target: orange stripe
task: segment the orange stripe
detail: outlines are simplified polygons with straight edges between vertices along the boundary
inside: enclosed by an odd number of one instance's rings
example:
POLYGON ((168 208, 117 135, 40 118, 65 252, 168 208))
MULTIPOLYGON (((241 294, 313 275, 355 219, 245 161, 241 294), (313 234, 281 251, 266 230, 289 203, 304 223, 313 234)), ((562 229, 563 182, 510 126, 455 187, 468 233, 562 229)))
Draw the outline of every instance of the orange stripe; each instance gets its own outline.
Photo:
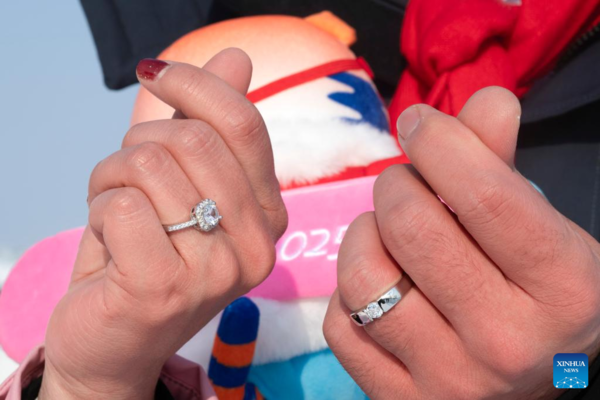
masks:
POLYGON ((216 395, 219 400, 243 400, 245 395, 245 386, 234 388, 224 388, 219 386, 213 385, 216 395))
POLYGON ((220 338, 216 334, 212 354, 220 364, 229 367, 244 367, 250 365, 253 359, 256 342, 252 342, 247 344, 237 345, 233 345, 222 342, 220 338))

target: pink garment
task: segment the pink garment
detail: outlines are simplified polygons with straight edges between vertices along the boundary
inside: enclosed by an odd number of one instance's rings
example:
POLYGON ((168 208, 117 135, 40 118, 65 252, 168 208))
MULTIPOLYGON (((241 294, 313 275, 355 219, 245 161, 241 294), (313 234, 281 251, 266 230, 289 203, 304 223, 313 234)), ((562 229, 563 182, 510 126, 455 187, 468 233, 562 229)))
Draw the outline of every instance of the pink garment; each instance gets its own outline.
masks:
MULTIPOLYGON (((217 400, 216 396, 205 372, 200 366, 179 356, 175 355, 164 364, 160 377, 172 395, 176 399, 211 400, 217 400)), ((33 349, 23 361, 15 372, 0 385, 0 400, 21 400, 21 390, 28 386, 32 380, 42 375, 44 367, 44 347, 41 345, 33 349)))

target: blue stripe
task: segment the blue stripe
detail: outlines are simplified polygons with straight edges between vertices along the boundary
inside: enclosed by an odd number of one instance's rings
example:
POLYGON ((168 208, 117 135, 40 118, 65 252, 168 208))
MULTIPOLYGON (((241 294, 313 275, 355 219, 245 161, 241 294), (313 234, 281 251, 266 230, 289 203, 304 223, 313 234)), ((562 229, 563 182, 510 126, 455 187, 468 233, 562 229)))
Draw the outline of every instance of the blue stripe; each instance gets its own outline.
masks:
POLYGON ((239 368, 225 366, 221 364, 213 357, 211 357, 208 374, 209 377, 215 385, 226 388, 235 388, 240 387, 245 384, 250 368, 250 366, 239 368))
POLYGON ((258 307, 249 299, 245 297, 241 297, 230 304, 223 312, 217 333, 222 342, 232 345, 250 343, 256 340, 258 331, 260 313, 258 307))

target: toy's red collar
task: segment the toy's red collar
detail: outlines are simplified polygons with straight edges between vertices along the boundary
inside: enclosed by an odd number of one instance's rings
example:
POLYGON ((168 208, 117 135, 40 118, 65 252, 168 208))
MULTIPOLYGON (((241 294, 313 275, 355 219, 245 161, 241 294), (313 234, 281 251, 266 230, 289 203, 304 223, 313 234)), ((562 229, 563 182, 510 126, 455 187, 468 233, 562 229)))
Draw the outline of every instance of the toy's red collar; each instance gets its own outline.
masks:
POLYGON ((247 97, 251 102, 256 103, 264 99, 291 88, 321 78, 345 71, 356 70, 364 70, 372 79, 374 75, 367 63, 361 56, 355 59, 346 59, 333 61, 313 67, 303 71, 284 77, 256 89, 247 94, 247 97))

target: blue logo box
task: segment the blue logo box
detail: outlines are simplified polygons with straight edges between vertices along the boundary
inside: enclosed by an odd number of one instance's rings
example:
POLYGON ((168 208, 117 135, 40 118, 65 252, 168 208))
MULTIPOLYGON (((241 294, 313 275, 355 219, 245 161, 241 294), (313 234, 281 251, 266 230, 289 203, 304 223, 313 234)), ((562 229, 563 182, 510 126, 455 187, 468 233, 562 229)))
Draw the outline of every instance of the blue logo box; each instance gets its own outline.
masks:
POLYGON ((588 378, 588 356, 583 353, 559 353, 554 356, 553 378, 554 380, 554 385, 556 388, 577 389, 582 389, 587 387, 589 383, 588 378))

